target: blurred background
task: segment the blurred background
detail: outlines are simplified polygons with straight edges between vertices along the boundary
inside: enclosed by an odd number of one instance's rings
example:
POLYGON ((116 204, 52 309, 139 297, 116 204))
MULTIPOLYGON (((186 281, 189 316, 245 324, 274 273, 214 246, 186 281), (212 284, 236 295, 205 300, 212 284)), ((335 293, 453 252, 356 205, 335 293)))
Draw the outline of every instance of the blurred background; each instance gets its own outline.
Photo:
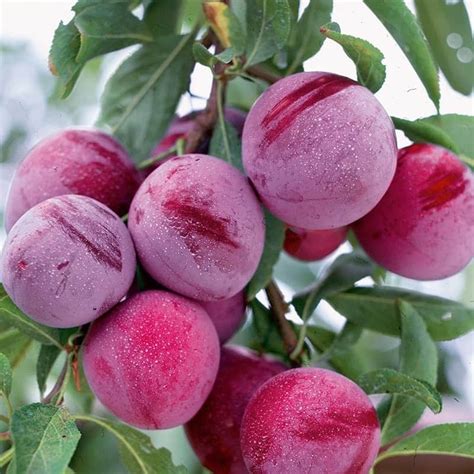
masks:
MULTIPOLYGON (((19 161, 38 140, 59 129, 74 125, 92 125, 98 114, 99 98, 107 78, 120 62, 134 51, 133 47, 87 64, 71 97, 62 102, 55 94, 55 79, 48 71, 48 52, 54 31, 60 21, 69 22, 74 0, 0 0, 0 248, 4 240, 3 211, 10 180, 19 161)), ((410 119, 434 115, 436 111, 421 83, 400 49, 375 16, 358 0, 334 0, 333 20, 339 23, 344 33, 363 38, 377 46, 384 54, 387 67, 387 80, 377 96, 390 115, 410 119)), ((454 341, 441 344, 440 390, 445 394, 445 409, 441 415, 428 417, 429 423, 465 420, 474 421, 474 338, 471 334, 454 341)), ((118 462, 115 441, 99 430, 87 428, 90 432, 81 443, 72 465, 76 473, 118 474, 125 471, 118 462)), ((388 274, 386 284, 414 289, 461 301, 470 305, 474 304, 474 267, 472 263, 465 271, 451 278, 435 282, 417 282, 388 274)), ((303 264, 283 255, 277 265, 276 276, 288 297, 314 281, 323 268, 335 258, 336 254, 320 263, 303 264)), ((368 370, 380 366, 397 366, 399 340, 366 332, 355 347, 368 370)), ((355 67, 336 42, 327 41, 318 55, 305 63, 305 69, 329 71, 355 78, 355 67)), ((175 463, 184 463, 195 473, 202 471, 187 445, 181 429, 151 433, 155 444, 166 446, 172 451, 175 463)), ((34 370, 37 353, 33 349, 19 365, 14 389, 18 404, 35 402, 38 398, 34 370)), ((178 113, 183 114, 203 107, 211 86, 211 76, 207 69, 198 65, 193 73, 190 91, 180 102, 178 113)), ((473 99, 454 92, 441 74, 441 112, 474 115, 473 99)), ((248 108, 260 92, 257 87, 240 79, 232 82, 227 100, 242 108, 248 108)), ((315 315, 319 323, 338 330, 345 320, 323 302, 315 315)), ((458 59, 463 62, 473 62, 474 52, 447 37, 448 46, 458 49, 458 59)), ((72 411, 79 410, 91 400, 84 395, 67 399, 72 411)), ((191 0, 187 14, 191 23, 200 10, 200 0, 191 0)), ((399 148, 410 143, 404 135, 397 131, 399 148)), ((466 0, 467 11, 474 12, 474 0, 466 0)), ((351 250, 347 243, 338 253, 351 250)), ((413 1, 407 0, 408 6, 414 11, 413 1)), ((300 6, 305 7, 308 2, 303 0, 300 6)), ((245 329, 239 338, 245 338, 245 329)))

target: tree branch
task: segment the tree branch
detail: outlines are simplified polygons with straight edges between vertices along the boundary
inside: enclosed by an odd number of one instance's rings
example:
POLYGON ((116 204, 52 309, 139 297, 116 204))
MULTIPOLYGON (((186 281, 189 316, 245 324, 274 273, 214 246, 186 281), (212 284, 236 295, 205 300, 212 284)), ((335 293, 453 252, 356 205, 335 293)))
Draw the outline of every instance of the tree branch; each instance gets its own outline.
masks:
POLYGON ((271 312, 276 322, 284 343, 288 356, 292 353, 296 346, 298 341, 296 336, 290 323, 285 316, 288 311, 288 305, 285 301, 280 289, 274 281, 272 280, 265 289, 270 305, 271 312))
POLYGON ((276 82, 281 79, 283 78, 279 76, 266 69, 265 69, 260 66, 252 66, 246 69, 247 73, 254 77, 262 79, 267 82, 271 84, 275 83, 276 82))

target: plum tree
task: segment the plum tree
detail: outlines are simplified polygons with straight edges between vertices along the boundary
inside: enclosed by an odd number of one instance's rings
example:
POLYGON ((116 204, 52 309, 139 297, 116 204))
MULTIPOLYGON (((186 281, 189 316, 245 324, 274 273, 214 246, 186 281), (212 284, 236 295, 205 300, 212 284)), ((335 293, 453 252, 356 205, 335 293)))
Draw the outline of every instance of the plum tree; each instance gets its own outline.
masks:
MULTIPOLYGON (((152 151, 151 156, 155 156, 166 151, 176 143, 178 139, 183 138, 191 131, 194 125, 194 120, 199 111, 196 111, 181 117, 174 119, 168 129, 165 135, 152 151)), ((224 111, 224 117, 236 130, 239 137, 241 137, 246 116, 244 112, 238 109, 231 107, 226 107, 224 111)), ((200 145, 196 152, 201 153, 208 153, 209 140, 204 140, 200 145)), ((157 163, 162 164, 164 160, 157 163)))
POLYGON ((140 177, 125 149, 112 137, 97 130, 70 129, 61 131, 43 140, 30 151, 19 166, 12 181, 6 206, 5 223, 8 232, 15 222, 29 209, 36 204, 48 198, 66 194, 78 194, 88 196, 104 204, 120 215, 126 213, 129 205, 140 183, 140 177))
POLYGON ((256 355, 246 348, 237 346, 222 347, 220 366, 214 387, 204 405, 192 420, 185 425, 186 434, 195 452, 204 466, 216 474, 243 474, 247 473, 240 449, 240 425, 245 408, 253 393, 267 380, 286 369, 283 364, 272 359, 256 355))
POLYGON ((219 364, 219 343, 216 331, 208 315, 199 305, 181 296, 164 291, 150 290, 135 295, 121 303, 93 324, 84 343, 83 360, 86 377, 94 393, 105 406, 119 418, 130 424, 145 429, 159 429, 170 428, 185 423, 199 410, 209 393, 215 380, 219 364))
POLYGON ((388 191, 378 205, 367 215, 354 224, 353 228, 359 241, 368 254, 378 263, 390 271, 406 277, 422 280, 431 280, 444 278, 459 272, 474 256, 474 183, 472 174, 456 155, 445 149, 431 144, 415 144, 400 150, 396 175, 388 191))
POLYGON ((221 345, 233 336, 242 323, 245 315, 246 303, 244 290, 239 292, 230 298, 224 300, 203 302, 197 302, 202 305, 211 319, 217 331, 221 345))
POLYGON ((386 191, 394 174, 397 150, 393 124, 390 118, 372 93, 355 81, 335 74, 316 72, 304 72, 284 78, 267 89, 254 104, 247 117, 243 133, 243 162, 246 171, 266 207, 279 218, 290 225, 307 229, 329 229, 344 226, 360 218, 374 207, 386 191))
POLYGON ((338 248, 346 239, 347 231, 345 227, 326 230, 319 230, 307 231, 303 229, 291 228, 287 228, 285 235, 284 248, 288 254, 300 260, 307 261, 319 260, 327 256, 338 248))
POLYGON ((132 202, 129 215, 129 227, 141 262, 146 270, 156 281, 177 292, 201 301, 209 301, 229 298, 242 290, 255 272, 262 254, 264 241, 264 227, 263 214, 256 196, 246 179, 237 169, 220 159, 205 155, 191 154, 173 158, 155 170, 143 183, 132 202))
POLYGON ((254 474, 304 473, 359 474, 366 474, 374 461, 380 446, 380 430, 376 412, 366 394, 353 382, 341 375, 328 370, 316 368, 291 369, 275 376, 259 388, 248 404, 243 417, 241 429, 241 448, 246 467, 254 474))
POLYGON ((41 202, 25 213, 13 227, 8 235, 3 252, 2 269, 3 283, 7 292, 18 307, 34 320, 52 327, 74 327, 90 322, 106 312, 126 294, 133 280, 136 262, 133 244, 127 229, 119 217, 104 205, 90 198, 76 195, 64 195, 41 202))

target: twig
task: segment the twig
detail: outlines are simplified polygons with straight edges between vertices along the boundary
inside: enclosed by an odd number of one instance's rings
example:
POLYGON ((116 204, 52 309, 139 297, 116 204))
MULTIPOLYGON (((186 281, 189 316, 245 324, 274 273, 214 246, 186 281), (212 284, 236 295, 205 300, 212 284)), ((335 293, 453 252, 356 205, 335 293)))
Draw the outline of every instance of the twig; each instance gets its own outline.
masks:
POLYGON ((5 441, 10 439, 10 432, 6 431, 7 432, 0 432, 0 441, 5 441))
POLYGON ((288 311, 288 305, 285 301, 280 289, 274 281, 272 280, 265 289, 270 305, 271 312, 278 326, 279 331, 283 340, 288 355, 292 354, 297 344, 297 338, 289 322, 285 316, 288 311))
POLYGON ((246 71, 252 76, 262 79, 271 84, 275 83, 276 82, 282 78, 279 76, 259 66, 252 66, 246 69, 246 71))
POLYGON ((70 357, 69 354, 66 358, 65 363, 57 380, 55 384, 49 394, 44 397, 41 401, 44 405, 52 402, 57 396, 61 397, 59 399, 54 401, 60 402, 63 394, 65 384, 66 384, 69 378, 70 357))

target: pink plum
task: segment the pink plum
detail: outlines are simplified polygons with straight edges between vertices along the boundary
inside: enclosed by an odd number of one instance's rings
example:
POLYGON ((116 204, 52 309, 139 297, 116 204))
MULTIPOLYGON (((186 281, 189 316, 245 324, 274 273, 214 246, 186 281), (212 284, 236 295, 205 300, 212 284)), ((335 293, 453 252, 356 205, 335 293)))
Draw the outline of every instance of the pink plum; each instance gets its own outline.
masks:
POLYGON ((330 254, 338 248, 346 239, 347 231, 346 227, 326 230, 319 230, 307 231, 303 229, 289 228, 286 231, 284 245, 284 250, 290 255, 300 260, 307 261, 313 261, 322 259, 330 254))
POLYGON ((216 301, 197 302, 202 305, 211 319, 217 331, 221 345, 229 339, 231 338, 241 325, 244 319, 246 306, 245 291, 240 291, 235 295, 228 299, 216 301))
POLYGON ((275 375, 286 369, 283 364, 271 359, 258 356, 246 348, 234 346, 222 347, 220 367, 214 387, 204 405, 194 418, 185 425, 186 434, 195 452, 203 465, 216 474, 247 474, 240 448, 240 427, 242 418, 246 405, 258 387, 275 375))
POLYGON ((219 343, 216 331, 206 312, 197 304, 183 297, 164 291, 150 290, 130 297, 94 323, 85 339, 83 357, 85 374, 93 392, 112 413, 125 422, 142 429, 163 429, 178 426, 192 418, 201 407, 209 394, 216 377, 219 364, 219 343))
POLYGON ((316 72, 303 72, 282 79, 267 89, 254 104, 247 117, 243 133, 243 163, 246 171, 266 207, 274 214, 289 225, 309 229, 330 229, 344 226, 363 216, 377 204, 387 189, 394 174, 397 150, 393 124, 390 118, 375 97, 369 90, 352 80, 335 74, 316 72))
POLYGON ((316 368, 291 369, 275 376, 259 388, 248 404, 243 417, 241 429, 241 449, 246 466, 252 474, 314 473, 327 474, 366 474, 376 458, 380 444, 380 429, 376 412, 368 396, 353 382, 341 375, 328 370, 316 368))
POLYGON ((415 144, 400 150, 396 175, 388 191, 378 205, 367 215, 353 225, 356 236, 364 249, 378 264, 395 273, 410 278, 421 280, 432 280, 444 278, 455 274, 468 264, 474 254, 474 186, 473 175, 457 156, 445 149, 431 144, 415 144))
POLYGON ((41 202, 25 213, 12 228, 7 238, 3 253, 2 272, 5 289, 17 306, 30 317, 40 323, 53 327, 74 327, 90 322, 103 314, 122 299, 130 287, 134 277, 136 262, 133 243, 126 227, 117 215, 102 204, 88 197, 75 195, 64 195, 41 202))
POLYGON ((5 223, 8 232, 16 221, 31 207, 51 197, 67 194, 79 194, 93 198, 107 206, 120 215, 125 214, 132 199, 140 183, 140 177, 125 149, 112 137, 102 132, 95 130, 70 129, 59 132, 43 140, 32 149, 20 164, 12 181, 6 206, 5 223))
POLYGON ((156 169, 143 183, 132 202, 129 215, 129 227, 141 262, 146 271, 159 283, 179 293, 201 301, 210 301, 230 298, 245 287, 257 268, 263 249, 265 229, 262 210, 253 190, 245 178, 237 169, 220 159, 206 155, 190 154, 173 158, 156 169))

